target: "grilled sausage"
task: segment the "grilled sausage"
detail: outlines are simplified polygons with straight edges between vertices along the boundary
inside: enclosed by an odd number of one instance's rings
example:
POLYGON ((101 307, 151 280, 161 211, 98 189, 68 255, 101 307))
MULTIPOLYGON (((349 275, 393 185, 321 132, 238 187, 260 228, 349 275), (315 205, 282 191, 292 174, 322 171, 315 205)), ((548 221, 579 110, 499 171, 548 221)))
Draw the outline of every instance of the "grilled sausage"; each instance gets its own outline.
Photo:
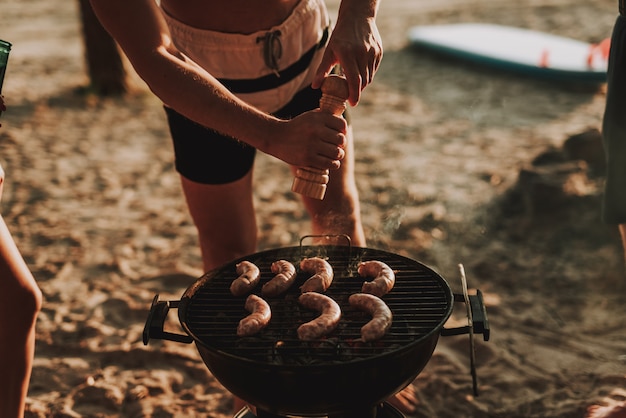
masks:
POLYGON ((373 280, 364 282, 361 291, 364 293, 372 294, 376 296, 381 297, 391 291, 395 283, 395 274, 391 268, 383 262, 377 261, 366 261, 359 264, 357 271, 360 276, 373 278, 373 280))
POLYGON ((257 333, 267 326, 271 318, 271 310, 269 304, 259 296, 252 294, 247 297, 245 304, 245 309, 252 313, 239 321, 237 331, 237 335, 241 337, 253 335, 257 333))
POLYGON ((333 270, 331 265, 324 259, 317 257, 303 259, 300 264, 300 269, 306 272, 314 274, 301 286, 301 293, 310 292, 324 292, 331 285, 333 278, 333 270))
POLYGON ((357 309, 362 310, 370 314, 373 318, 361 328, 361 339, 365 342, 373 341, 382 338, 391 326, 392 322, 392 312, 383 300, 375 295, 364 293, 351 294, 348 300, 349 304, 357 309))
POLYGON ((272 263, 271 267, 271 271, 276 274, 271 280, 264 284, 261 290, 262 295, 266 297, 272 297, 277 296, 287 290, 294 283, 296 276, 296 270, 294 265, 288 261, 284 260, 280 260, 272 263))
POLYGON ((335 329, 339 322, 341 315, 341 310, 338 304, 331 298, 323 294, 315 292, 307 292, 300 295, 298 300, 301 305, 307 308, 321 312, 321 315, 314 319, 299 326, 297 330, 298 337, 304 341, 309 341, 317 339, 329 333, 335 329))
POLYGON ((260 270, 256 265, 248 261, 242 261, 236 265, 236 271, 240 276, 231 282, 230 291, 235 296, 242 296, 248 293, 257 285, 260 280, 260 270))

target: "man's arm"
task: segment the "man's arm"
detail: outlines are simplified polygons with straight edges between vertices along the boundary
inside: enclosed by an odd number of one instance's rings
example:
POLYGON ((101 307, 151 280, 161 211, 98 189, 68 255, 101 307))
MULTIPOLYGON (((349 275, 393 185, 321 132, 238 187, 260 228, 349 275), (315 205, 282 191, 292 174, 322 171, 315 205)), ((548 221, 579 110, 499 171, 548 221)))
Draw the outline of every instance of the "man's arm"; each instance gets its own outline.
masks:
POLYGON ((177 50, 172 41, 169 30, 155 0, 91 0, 92 7, 103 25, 121 47, 138 74, 164 103, 190 119, 215 130, 249 144, 256 148, 291 164, 324 168, 338 168, 340 163, 337 148, 344 143, 345 124, 341 119, 319 112, 310 112, 291 121, 283 121, 258 110, 235 97, 210 74, 189 60, 177 50))
POLYGON ((360 99, 361 92, 367 85, 371 83, 382 59, 383 53, 382 41, 375 22, 378 9, 378 0, 342 0, 340 6, 336 24, 323 58, 313 83, 314 88, 319 87, 324 78, 331 70, 335 64, 340 64, 348 83, 350 95, 348 101, 354 107, 360 99))

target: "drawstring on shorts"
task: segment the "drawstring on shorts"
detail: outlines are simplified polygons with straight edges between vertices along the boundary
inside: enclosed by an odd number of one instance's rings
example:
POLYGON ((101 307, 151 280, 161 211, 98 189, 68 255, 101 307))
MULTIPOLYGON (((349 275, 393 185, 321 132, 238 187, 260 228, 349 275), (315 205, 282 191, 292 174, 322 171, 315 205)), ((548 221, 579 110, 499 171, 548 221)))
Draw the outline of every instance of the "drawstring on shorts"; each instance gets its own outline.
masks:
POLYGON ((272 70, 277 77, 280 77, 279 68, 278 63, 282 55, 282 44, 280 39, 281 31, 279 30, 267 32, 264 36, 257 37, 257 43, 263 42, 263 55, 266 66, 272 70))

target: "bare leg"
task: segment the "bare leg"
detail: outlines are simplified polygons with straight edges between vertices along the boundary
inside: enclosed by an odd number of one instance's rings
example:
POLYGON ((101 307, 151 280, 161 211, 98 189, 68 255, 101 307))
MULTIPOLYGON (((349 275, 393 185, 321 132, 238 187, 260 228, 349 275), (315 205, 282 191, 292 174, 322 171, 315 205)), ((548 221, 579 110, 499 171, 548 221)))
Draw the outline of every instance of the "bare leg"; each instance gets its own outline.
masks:
MULTIPOLYGON (((335 235, 344 234, 349 236, 353 245, 365 247, 365 237, 361 222, 359 198, 354 175, 354 146, 350 127, 348 134, 348 144, 346 150, 346 156, 342 162, 341 168, 330 172, 330 179, 324 200, 320 200, 303 197, 303 201, 312 221, 312 233, 316 235, 335 235)), ((339 244, 346 241, 338 240, 339 244)))
MULTIPOLYGON (((255 252, 257 241, 257 227, 252 195, 252 170, 245 177, 235 182, 223 185, 209 185, 196 183, 181 177, 182 185, 190 213, 198 230, 204 270, 208 272, 238 258, 255 252)), ((235 414, 247 404, 242 400, 234 396, 233 410, 235 414)))
POLYGON ((257 241, 257 228, 252 195, 252 170, 245 177, 232 183, 221 185, 210 185, 195 183, 181 176, 183 189, 191 216, 198 230, 204 270, 209 271, 238 258, 255 252, 257 241))
POLYGON ((42 303, 42 294, 19 252, 3 219, 0 216, 0 289, 0 354, 0 418, 14 418, 23 417, 31 373, 35 347, 35 331, 36 319, 42 303))
MULTIPOLYGON (((333 235, 344 234, 350 236, 352 245, 362 247, 366 247, 366 240, 361 221, 359 197, 354 174, 354 145, 351 127, 349 128, 346 155, 339 170, 330 172, 330 179, 324 200, 320 200, 303 197, 303 201, 312 219, 312 233, 318 235, 333 235)), ((418 401, 414 388, 411 384, 386 401, 403 413, 408 414, 415 412, 418 401)), ((336 244, 340 244, 345 241, 338 239, 336 244)))

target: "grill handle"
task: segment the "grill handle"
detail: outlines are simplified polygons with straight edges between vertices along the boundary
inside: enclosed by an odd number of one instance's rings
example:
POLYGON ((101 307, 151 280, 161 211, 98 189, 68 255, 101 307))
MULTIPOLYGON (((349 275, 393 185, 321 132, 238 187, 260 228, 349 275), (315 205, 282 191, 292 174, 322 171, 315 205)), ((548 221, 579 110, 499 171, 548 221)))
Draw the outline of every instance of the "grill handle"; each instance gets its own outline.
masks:
POLYGON ((160 339, 189 344, 193 342, 193 338, 188 335, 177 334, 164 331, 164 324, 170 308, 176 308, 177 310, 180 301, 158 301, 158 293, 153 299, 151 307, 143 332, 143 341, 144 345, 148 345, 150 338, 160 339))
POLYGON ((443 336, 450 336, 464 334, 469 334, 469 338, 470 348, 469 352, 470 356, 470 365, 473 387, 474 396, 479 396, 476 368, 474 336, 475 333, 482 333, 484 341, 489 341, 490 331, 481 291, 477 289, 477 295, 468 295, 465 281, 463 281, 464 287, 464 294, 454 294, 454 301, 466 303, 468 324, 467 326, 452 328, 447 328, 443 327, 439 334, 443 336))
MULTIPOLYGON (((490 328, 484 303, 482 293, 478 288, 476 291, 476 295, 468 295, 469 301, 469 309, 471 310, 472 328, 473 332, 483 334, 483 341, 488 341, 490 337, 490 328)), ((470 333, 470 325, 452 328, 447 328, 443 327, 440 332, 440 335, 445 336, 452 336, 470 333)), ((465 295, 461 294, 454 294, 454 302, 466 302, 465 295)))
POLYGON ((484 341, 489 341, 490 330, 481 290, 477 289, 476 296, 469 295, 466 276, 463 265, 459 264, 459 269, 463 291, 463 294, 454 294, 454 298, 455 302, 461 302, 465 303, 468 322, 468 326, 450 329, 441 328, 440 335, 456 335, 464 333, 469 333, 470 365, 473 387, 473 391, 475 396, 479 395, 476 369, 475 365, 476 361, 475 354, 474 334, 477 332, 483 334, 484 341))

